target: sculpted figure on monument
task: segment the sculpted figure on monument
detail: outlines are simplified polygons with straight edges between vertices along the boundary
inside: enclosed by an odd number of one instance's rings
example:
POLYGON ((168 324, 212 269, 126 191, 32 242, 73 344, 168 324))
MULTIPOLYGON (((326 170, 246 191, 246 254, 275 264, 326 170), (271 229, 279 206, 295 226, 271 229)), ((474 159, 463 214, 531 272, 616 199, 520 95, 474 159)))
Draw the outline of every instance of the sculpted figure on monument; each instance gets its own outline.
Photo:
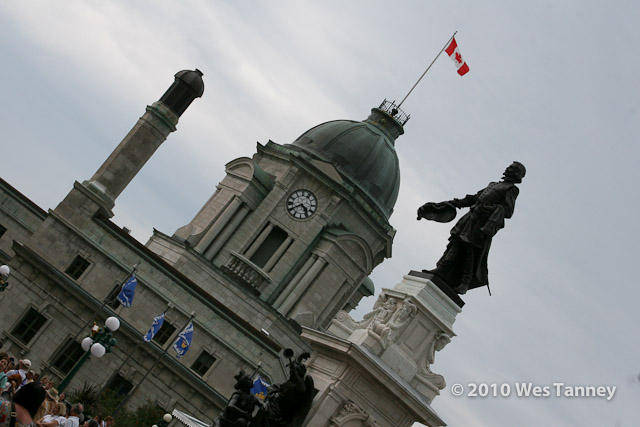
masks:
POLYGON ((471 289, 489 284, 488 277, 487 259, 493 236, 504 226, 504 220, 512 217, 519 190, 515 184, 521 183, 526 171, 525 166, 515 161, 505 170, 502 181, 492 182, 485 188, 473 195, 468 195, 462 199, 455 199, 440 203, 427 203, 418 209, 418 220, 423 218, 440 222, 448 222, 455 218, 455 208, 469 207, 470 211, 463 216, 452 229, 447 248, 434 270, 423 270, 433 274, 442 279, 459 294, 464 294, 471 289))
POLYGON ((293 350, 287 349, 284 353, 285 357, 289 358, 289 379, 283 383, 274 385, 269 388, 265 403, 251 423, 251 427, 301 427, 310 409, 314 394, 314 383, 312 377, 306 374, 306 368, 301 361, 310 357, 309 353, 302 353, 296 360, 292 360, 293 350))
POLYGON ((241 371, 234 377, 237 381, 234 387, 236 390, 232 395, 227 405, 213 423, 214 427, 245 427, 250 425, 251 420, 255 407, 261 404, 258 398, 250 393, 253 383, 252 379, 243 371, 241 371))
POLYGON ((363 320, 367 320, 367 318, 373 316, 369 328, 373 332, 382 337, 388 329, 387 325, 396 309, 398 303, 396 299, 392 297, 388 297, 380 304, 376 303, 372 312, 364 316, 363 320))

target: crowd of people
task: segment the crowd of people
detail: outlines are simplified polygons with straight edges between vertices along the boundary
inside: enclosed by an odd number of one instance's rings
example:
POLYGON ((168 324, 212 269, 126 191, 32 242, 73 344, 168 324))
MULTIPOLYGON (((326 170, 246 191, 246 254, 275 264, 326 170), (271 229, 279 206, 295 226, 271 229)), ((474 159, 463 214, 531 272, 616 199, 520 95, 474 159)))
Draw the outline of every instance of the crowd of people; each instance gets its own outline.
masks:
POLYGON ((64 393, 59 393, 47 376, 40 377, 31 367, 31 362, 27 359, 17 360, 2 351, 0 355, 0 427, 116 427, 112 416, 108 416, 103 419, 96 415, 92 418, 85 416, 83 404, 79 402, 70 403, 64 393))

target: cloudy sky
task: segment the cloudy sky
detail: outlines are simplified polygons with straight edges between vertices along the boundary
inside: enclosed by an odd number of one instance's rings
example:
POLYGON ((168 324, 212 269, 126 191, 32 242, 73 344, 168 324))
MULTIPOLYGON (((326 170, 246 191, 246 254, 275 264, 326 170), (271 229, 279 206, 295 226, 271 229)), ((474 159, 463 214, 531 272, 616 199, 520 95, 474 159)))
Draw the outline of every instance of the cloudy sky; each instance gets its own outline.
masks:
MULTIPOLYGON (((311 126, 334 119, 363 119, 385 98, 400 100, 456 29, 458 43, 471 71, 459 78, 451 61, 443 55, 402 107, 412 116, 396 145, 402 173, 400 194, 391 222, 397 230, 392 257, 377 268, 372 277, 378 290, 393 287, 410 269, 432 268, 444 249, 450 225, 415 221, 415 209, 425 201, 441 201, 475 192, 497 178, 513 159, 528 166, 514 215, 494 241, 489 261, 492 294, 478 288, 464 297, 467 304, 454 325, 457 337, 437 355, 433 370, 445 376, 448 384, 432 407, 451 426, 637 426, 639 421, 640 375, 637 307, 640 295, 637 277, 640 204, 637 189, 639 180, 640 32, 637 26, 640 4, 634 1, 387 1, 127 1, 91 2, 69 1, 5 1, 0 3, 0 73, 2 177, 45 209, 54 208, 78 180, 89 179, 149 105, 164 93, 178 70, 198 68, 205 74, 205 94, 185 112, 177 128, 116 202, 114 221, 145 243, 154 228, 169 234, 190 221, 224 175, 224 163, 254 153, 256 141, 289 143, 311 126), (614 399, 557 397, 552 383, 617 387, 614 399), (453 397, 450 385, 510 384, 511 397, 453 397), (552 387, 549 397, 516 397, 515 386, 524 383, 552 387)), ((355 318, 372 308, 374 297, 361 304, 355 318)))

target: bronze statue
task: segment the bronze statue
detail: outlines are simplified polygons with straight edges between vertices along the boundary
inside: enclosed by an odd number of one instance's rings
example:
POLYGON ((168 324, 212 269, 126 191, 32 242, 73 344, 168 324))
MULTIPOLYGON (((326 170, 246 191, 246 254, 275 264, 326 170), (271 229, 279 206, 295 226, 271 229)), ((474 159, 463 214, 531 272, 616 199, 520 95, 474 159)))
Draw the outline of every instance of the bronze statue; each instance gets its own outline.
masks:
POLYGON ((250 391, 253 385, 252 379, 244 371, 240 371, 234 378, 236 379, 235 389, 227 405, 220 414, 214 421, 213 427, 246 427, 250 425, 252 417, 255 407, 260 405, 261 403, 257 397, 253 395, 250 391))
POLYGON ((252 421, 251 427, 301 427, 310 409, 315 392, 313 379, 306 373, 306 369, 301 360, 310 357, 309 353, 302 353, 296 360, 292 360, 293 350, 286 349, 284 354, 289 360, 289 379, 283 383, 269 387, 268 394, 264 405, 252 421))
POLYGON ((521 163, 514 161, 504 172, 502 182, 492 182, 485 188, 474 195, 468 195, 462 199, 456 199, 440 203, 428 203, 418 208, 418 221, 422 218, 442 222, 448 222, 455 218, 455 208, 470 207, 470 211, 463 216, 452 229, 446 250, 434 270, 424 270, 442 279, 459 294, 464 294, 470 289, 489 285, 488 277, 487 258, 493 236, 504 226, 504 220, 512 217, 519 190, 515 184, 521 183, 527 170, 521 163))

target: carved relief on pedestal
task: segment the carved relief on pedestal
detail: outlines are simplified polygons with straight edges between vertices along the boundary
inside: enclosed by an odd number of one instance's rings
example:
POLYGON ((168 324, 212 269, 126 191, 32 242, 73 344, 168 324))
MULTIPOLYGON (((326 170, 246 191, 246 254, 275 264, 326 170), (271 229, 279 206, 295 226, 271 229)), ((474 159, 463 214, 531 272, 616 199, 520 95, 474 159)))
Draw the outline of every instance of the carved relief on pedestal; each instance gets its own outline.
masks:
POLYGON ((417 376, 420 380, 429 382, 440 390, 442 390, 446 385, 444 377, 433 372, 430 367, 435 361, 435 352, 443 349, 451 340, 450 336, 443 332, 437 332, 431 342, 429 348, 418 373, 417 376))
POLYGON ((329 424, 330 427, 380 427, 380 425, 369 415, 361 408, 352 401, 346 401, 340 409, 338 414, 330 419, 329 424))
POLYGON ((367 331, 368 335, 375 339, 380 344, 383 349, 387 348, 403 330, 409 322, 416 314, 418 310, 415 304, 407 299, 402 299, 382 293, 374 305, 373 310, 364 316, 362 321, 354 321, 349 314, 343 311, 339 312, 333 322, 333 328, 350 333, 358 329, 367 331))

